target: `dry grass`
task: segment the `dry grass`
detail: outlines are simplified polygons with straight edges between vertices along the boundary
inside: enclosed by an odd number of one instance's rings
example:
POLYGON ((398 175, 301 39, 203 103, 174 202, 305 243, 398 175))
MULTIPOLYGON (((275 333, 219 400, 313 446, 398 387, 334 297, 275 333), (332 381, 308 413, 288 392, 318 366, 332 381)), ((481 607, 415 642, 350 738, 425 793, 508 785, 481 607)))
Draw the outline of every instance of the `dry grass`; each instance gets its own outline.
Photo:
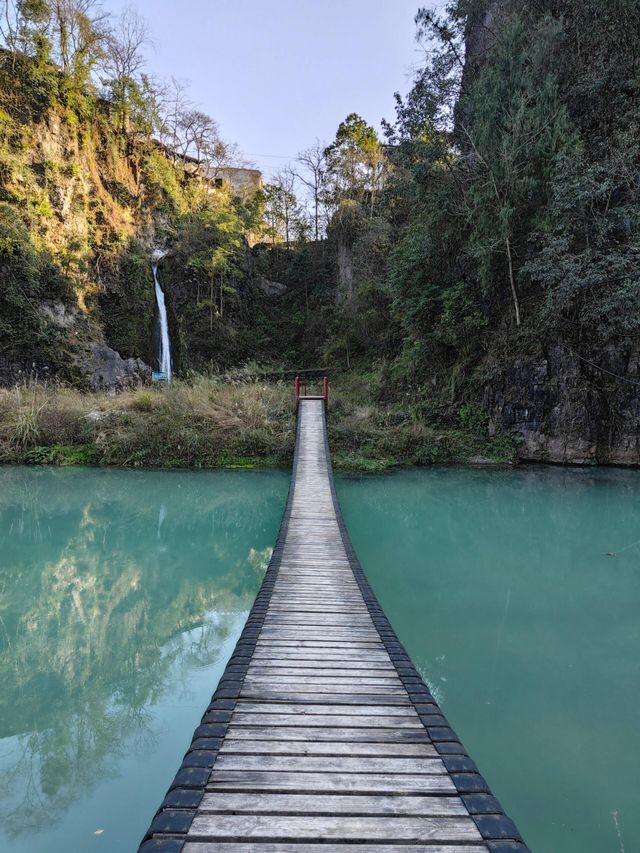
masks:
POLYGON ((224 382, 216 378, 199 377, 192 381, 129 391, 116 395, 87 393, 72 389, 33 383, 12 389, 0 389, 0 462, 49 461, 42 451, 47 448, 85 448, 88 460, 99 464, 167 466, 212 466, 261 461, 276 464, 285 463, 292 452, 293 422, 290 389, 279 383, 224 382))
POLYGON ((27 450, 37 445, 40 435, 40 424, 42 411, 46 403, 44 395, 40 390, 25 386, 15 388, 11 390, 2 389, 0 393, 0 440, 8 445, 11 450, 18 452, 27 450))
MULTIPOLYGON (((36 383, 0 391, 0 462, 114 465, 140 467, 217 467, 266 465, 287 466, 291 460, 295 437, 292 390, 289 382, 197 376, 191 380, 114 394, 98 394, 36 383)), ((339 468, 374 471, 400 464, 464 461, 476 453, 504 460, 513 455, 513 446, 498 442, 489 443, 483 438, 464 430, 437 430, 402 409, 378 403, 362 384, 352 382, 332 385, 329 424, 334 463, 339 468)))

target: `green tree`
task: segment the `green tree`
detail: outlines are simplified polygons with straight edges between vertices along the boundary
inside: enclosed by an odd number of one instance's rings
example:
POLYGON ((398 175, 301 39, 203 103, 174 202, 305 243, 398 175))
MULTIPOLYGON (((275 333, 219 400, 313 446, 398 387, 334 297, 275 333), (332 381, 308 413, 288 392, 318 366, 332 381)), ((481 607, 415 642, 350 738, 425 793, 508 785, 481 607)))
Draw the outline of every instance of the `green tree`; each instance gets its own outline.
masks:
POLYGON ((61 67, 64 73, 73 83, 76 89, 81 89, 89 84, 91 72, 103 58, 109 35, 109 15, 103 11, 98 0, 49 0, 51 12, 50 27, 53 37, 54 57, 61 67))
POLYGON ((542 326, 562 335, 574 330, 580 340, 607 340, 617 334, 632 335, 640 332, 640 276, 640 209, 636 200, 637 173, 631 164, 640 162, 640 150, 637 133, 630 129, 626 139, 625 156, 614 150, 605 158, 591 163, 582 147, 558 161, 552 187, 548 220, 531 238, 536 250, 526 265, 525 272, 544 289, 545 299, 541 309, 542 326))
POLYGON ((521 311, 517 280, 518 266, 525 249, 524 244, 534 217, 547 201, 549 184, 556 157, 574 144, 565 107, 560 100, 557 76, 550 66, 550 59, 558 52, 562 33, 561 23, 545 15, 531 31, 520 16, 512 16, 500 29, 485 68, 462 100, 461 137, 467 142, 468 182, 463 202, 465 215, 470 227, 470 251, 478 259, 481 281, 486 288, 491 286, 496 269, 496 261, 502 258, 511 295, 516 325, 521 325, 521 311))
POLYGON ((339 125, 334 142, 326 148, 325 153, 329 183, 329 194, 332 199, 334 206, 338 206, 341 200, 348 199, 364 203, 368 198, 372 214, 376 193, 381 189, 384 171, 384 152, 374 128, 369 125, 357 113, 352 113, 339 125))
POLYGON ((272 181, 265 188, 265 214, 267 226, 267 234, 273 246, 279 239, 283 239, 288 250, 294 230, 299 231, 301 212, 297 197, 295 193, 295 175, 287 170, 277 174, 272 181))

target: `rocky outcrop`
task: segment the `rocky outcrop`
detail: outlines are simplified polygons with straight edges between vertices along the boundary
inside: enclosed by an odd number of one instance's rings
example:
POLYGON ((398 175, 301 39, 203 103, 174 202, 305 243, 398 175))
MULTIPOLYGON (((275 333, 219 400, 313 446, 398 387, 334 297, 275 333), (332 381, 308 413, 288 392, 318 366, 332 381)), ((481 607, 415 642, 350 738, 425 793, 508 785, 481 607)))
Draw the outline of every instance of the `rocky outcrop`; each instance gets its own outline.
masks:
POLYGON ((518 455, 522 461, 554 462, 569 464, 603 464, 640 465, 640 352, 613 343, 588 359, 578 354, 567 344, 559 343, 550 347, 543 357, 536 359, 521 359, 502 369, 494 367, 485 391, 485 401, 490 419, 490 431, 492 435, 505 432, 518 434, 522 439, 518 455))
POLYGON ((139 358, 123 359, 118 352, 102 343, 95 342, 90 345, 87 353, 77 359, 77 364, 92 391, 112 390, 116 391, 134 387, 151 382, 151 368, 139 358))
POLYGON ((75 306, 70 306, 66 305, 60 301, 44 301, 39 307, 40 311, 48 321, 58 328, 68 330, 74 327, 78 322, 79 312, 75 306))
POLYGON ((288 289, 286 285, 280 282, 273 281, 263 276, 258 276, 256 279, 256 287, 268 296, 279 296, 285 293, 288 289))

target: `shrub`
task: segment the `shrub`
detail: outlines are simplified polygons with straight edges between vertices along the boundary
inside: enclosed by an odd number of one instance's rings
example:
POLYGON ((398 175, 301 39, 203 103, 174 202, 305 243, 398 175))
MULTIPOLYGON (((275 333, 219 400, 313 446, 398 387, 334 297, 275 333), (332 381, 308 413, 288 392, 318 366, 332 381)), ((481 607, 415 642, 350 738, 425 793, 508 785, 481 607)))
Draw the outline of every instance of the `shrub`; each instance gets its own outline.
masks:
POLYGON ((482 405, 471 403, 462 406, 459 410, 458 415, 459 421, 463 429, 468 431, 473 434, 480 435, 487 433, 488 421, 488 416, 482 405))
POLYGON ((140 412, 150 412, 154 409, 156 400, 153 392, 149 390, 139 390, 130 401, 129 406, 132 410, 140 412))

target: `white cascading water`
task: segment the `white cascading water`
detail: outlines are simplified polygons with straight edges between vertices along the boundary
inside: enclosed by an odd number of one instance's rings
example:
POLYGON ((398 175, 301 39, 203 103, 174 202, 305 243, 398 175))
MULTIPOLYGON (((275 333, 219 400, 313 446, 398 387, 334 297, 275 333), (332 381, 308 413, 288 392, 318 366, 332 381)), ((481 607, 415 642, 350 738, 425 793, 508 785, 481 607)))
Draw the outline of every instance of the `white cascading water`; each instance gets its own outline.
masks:
POLYGON ((160 327, 160 338, 159 367, 161 373, 165 375, 167 381, 171 382, 171 352, 169 331, 167 313, 164 294, 159 282, 158 275, 158 264, 154 263, 152 268, 154 277, 156 299, 158 308, 160 327))

